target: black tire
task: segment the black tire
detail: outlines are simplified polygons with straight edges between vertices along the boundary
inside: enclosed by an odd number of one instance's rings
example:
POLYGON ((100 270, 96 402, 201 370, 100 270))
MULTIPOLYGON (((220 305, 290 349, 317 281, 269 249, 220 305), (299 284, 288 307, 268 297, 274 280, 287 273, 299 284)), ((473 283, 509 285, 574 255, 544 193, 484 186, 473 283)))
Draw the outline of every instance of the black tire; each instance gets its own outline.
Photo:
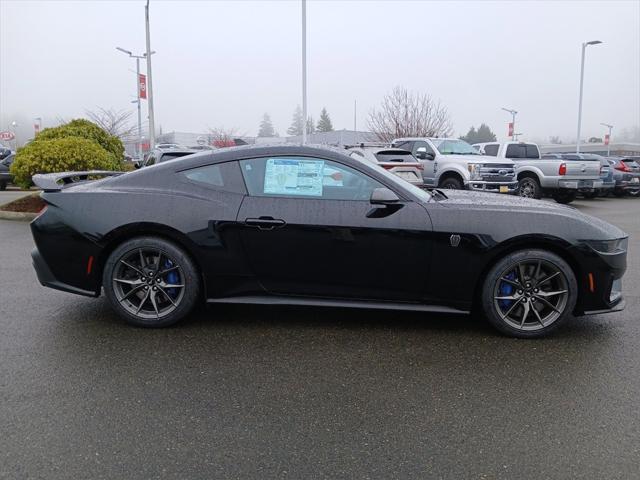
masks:
POLYGON ((557 203, 564 204, 568 204, 574 201, 577 195, 576 191, 568 190, 558 190, 553 193, 552 197, 557 203))
POLYGON ((542 197, 542 189, 538 180, 538 179, 532 176, 525 176, 520 179, 518 185, 518 190, 517 194, 522 197, 528 198, 539 199, 542 197))
POLYGON ((583 193, 583 197, 586 199, 594 199, 598 197, 600 193, 598 190, 591 192, 587 192, 583 193))
POLYGON ((447 189, 460 190, 464 188, 463 184, 461 180, 455 177, 447 177, 441 181, 439 187, 445 189, 447 189))
POLYGON ((2 191, 6 190, 7 184, 8 183, 4 181, 0 181, 0 191, 2 191))
POLYGON ((132 239, 120 244, 108 257, 103 270, 103 287, 107 298, 116 312, 130 324, 139 327, 159 328, 172 325, 184 318, 192 311, 199 297, 200 287, 200 278, 196 267, 191 259, 182 248, 167 240, 157 237, 146 236, 132 239))
POLYGON ((626 193, 623 189, 616 188, 613 192, 614 196, 618 197, 620 198, 625 196, 626 194, 626 193))
POLYGON ((576 278, 570 266, 559 256, 547 251, 534 249, 513 252, 498 261, 487 274, 481 292, 481 305, 486 318, 497 330, 509 336, 520 338, 536 338, 546 336, 568 320, 576 304, 578 291, 576 278), (515 283, 521 284, 520 276, 524 276, 525 286, 524 290, 517 290, 517 286, 511 286, 513 291, 509 294, 519 298, 510 304, 509 300, 497 299, 495 295, 504 295, 503 287, 512 285, 504 280, 510 276, 513 280, 513 274, 521 263, 525 265, 524 272, 516 273, 515 283), (554 290, 559 291, 567 290, 560 296, 547 296, 550 291, 555 294, 554 290), (524 318, 525 324, 518 326, 518 314, 524 318), (557 308, 557 312, 545 304, 545 300, 549 302, 557 308), (539 295, 543 295, 544 300, 540 300, 539 295), (545 281, 545 276, 551 278, 545 281), (550 276, 556 272, 556 276, 550 276))

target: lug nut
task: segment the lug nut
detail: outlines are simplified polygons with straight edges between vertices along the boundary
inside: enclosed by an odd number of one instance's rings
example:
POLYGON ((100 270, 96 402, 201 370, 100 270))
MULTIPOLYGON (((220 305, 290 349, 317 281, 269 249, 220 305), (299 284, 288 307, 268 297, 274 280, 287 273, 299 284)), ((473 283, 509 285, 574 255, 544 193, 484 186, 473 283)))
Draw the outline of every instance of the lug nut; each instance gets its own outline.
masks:
POLYGON ((152 289, 154 291, 158 290, 156 289, 158 288, 154 286, 152 289))

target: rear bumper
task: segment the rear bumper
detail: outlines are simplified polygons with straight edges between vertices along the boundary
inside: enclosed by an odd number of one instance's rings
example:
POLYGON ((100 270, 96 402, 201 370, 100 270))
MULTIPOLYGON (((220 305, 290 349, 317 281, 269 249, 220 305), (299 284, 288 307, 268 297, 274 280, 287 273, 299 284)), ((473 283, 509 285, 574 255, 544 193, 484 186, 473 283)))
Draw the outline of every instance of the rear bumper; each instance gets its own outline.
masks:
POLYGON ((558 188, 562 189, 566 189, 580 191, 591 191, 602 188, 603 184, 603 181, 599 179, 597 180, 580 180, 576 179, 570 180, 568 179, 558 180, 558 188))
POLYGON ((85 296, 94 297, 98 297, 100 292, 91 291, 78 288, 60 281, 55 277, 46 263, 40 254, 37 248, 34 248, 31 253, 32 261, 38 280, 43 286, 58 290, 85 296))

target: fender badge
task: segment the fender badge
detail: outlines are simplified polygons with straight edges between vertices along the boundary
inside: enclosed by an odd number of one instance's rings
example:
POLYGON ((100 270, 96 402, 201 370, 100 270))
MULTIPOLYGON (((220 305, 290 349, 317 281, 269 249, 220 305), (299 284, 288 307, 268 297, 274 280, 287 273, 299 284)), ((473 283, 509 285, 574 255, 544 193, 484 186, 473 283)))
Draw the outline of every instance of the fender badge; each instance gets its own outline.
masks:
POLYGON ((458 247, 460 243, 461 239, 460 235, 454 234, 453 233, 450 237, 450 243, 452 247, 458 247))

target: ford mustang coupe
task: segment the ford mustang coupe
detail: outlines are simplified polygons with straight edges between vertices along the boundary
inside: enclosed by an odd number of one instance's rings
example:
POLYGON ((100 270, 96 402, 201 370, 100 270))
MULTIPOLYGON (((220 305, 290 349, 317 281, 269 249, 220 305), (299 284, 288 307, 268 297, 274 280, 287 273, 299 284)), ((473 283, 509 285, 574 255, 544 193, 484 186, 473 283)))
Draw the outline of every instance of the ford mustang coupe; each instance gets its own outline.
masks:
POLYGON ((614 226, 569 207, 541 201, 463 191, 424 191, 375 166, 329 148, 295 145, 234 148, 203 152, 125 174, 110 172, 73 172, 33 176, 48 207, 30 224, 36 245, 31 255, 39 280, 44 286, 96 298, 103 291, 116 312, 134 326, 157 327, 169 326, 186 317, 198 302, 332 306, 462 313, 478 312, 503 334, 519 337, 537 337, 550 333, 570 317, 624 309, 620 280, 626 268, 627 234, 614 226))

